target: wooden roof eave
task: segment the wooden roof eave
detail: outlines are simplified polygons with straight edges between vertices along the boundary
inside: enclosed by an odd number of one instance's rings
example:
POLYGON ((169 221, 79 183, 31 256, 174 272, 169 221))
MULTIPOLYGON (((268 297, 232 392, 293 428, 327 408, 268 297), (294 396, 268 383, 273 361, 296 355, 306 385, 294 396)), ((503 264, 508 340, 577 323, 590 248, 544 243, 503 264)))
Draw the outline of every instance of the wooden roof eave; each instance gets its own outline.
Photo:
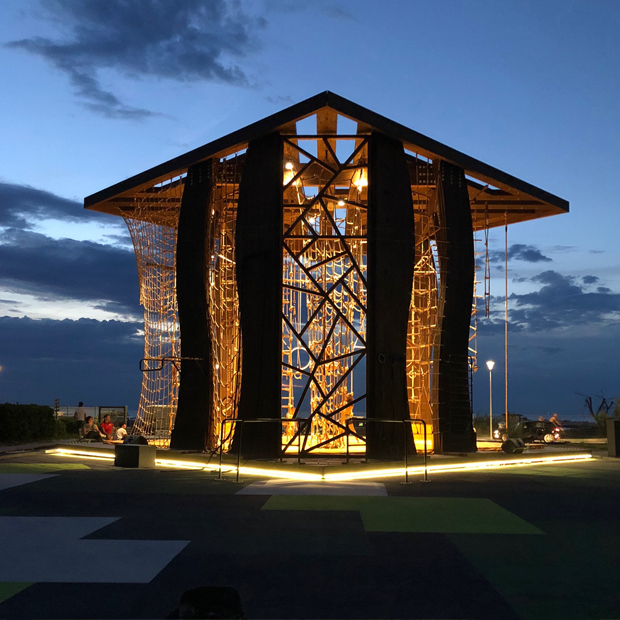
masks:
POLYGON ((331 92, 326 91, 283 110, 205 145, 170 160, 100 191, 85 198, 84 204, 86 208, 118 215, 118 208, 105 204, 108 199, 136 192, 186 172, 189 166, 215 156, 224 157, 247 146, 249 141, 284 127, 290 129, 293 123, 316 113, 324 107, 330 107, 343 116, 357 122, 360 126, 379 131, 404 143, 404 147, 432 159, 439 158, 450 162, 464 169, 465 173, 485 183, 512 193, 516 191, 542 201, 555 208, 557 213, 568 212, 569 206, 567 201, 443 144, 331 92))

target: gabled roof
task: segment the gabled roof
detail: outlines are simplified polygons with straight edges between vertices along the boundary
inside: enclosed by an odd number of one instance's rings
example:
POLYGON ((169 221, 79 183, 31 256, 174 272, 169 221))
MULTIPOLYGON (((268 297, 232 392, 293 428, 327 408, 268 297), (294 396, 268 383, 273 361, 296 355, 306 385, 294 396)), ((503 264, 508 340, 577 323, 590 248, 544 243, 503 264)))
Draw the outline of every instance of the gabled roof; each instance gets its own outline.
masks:
MULTIPOLYGON (((452 163, 464 169, 466 174, 478 180, 483 192, 486 184, 499 189, 499 194, 521 195, 520 206, 541 206, 541 211, 535 217, 565 212, 570 208, 567 201, 400 124, 329 91, 325 91, 254 123, 127 179, 85 198, 84 202, 85 208, 118 215, 119 198, 152 186, 185 172, 189 166, 215 156, 224 157, 247 146, 248 142, 310 116, 327 107, 369 129, 378 131, 403 142, 405 148, 432 159, 441 159, 452 163)), ((488 201, 492 188, 484 200, 488 201)), ((499 203, 507 202, 504 197, 499 203)), ((532 219, 531 215, 522 219, 532 219)))

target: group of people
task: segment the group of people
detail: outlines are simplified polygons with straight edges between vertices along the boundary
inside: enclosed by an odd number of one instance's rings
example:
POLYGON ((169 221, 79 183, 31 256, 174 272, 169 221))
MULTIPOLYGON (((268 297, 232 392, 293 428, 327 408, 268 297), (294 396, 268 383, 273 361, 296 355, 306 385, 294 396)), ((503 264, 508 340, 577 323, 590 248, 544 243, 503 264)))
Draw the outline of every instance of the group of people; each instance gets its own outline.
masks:
POLYGON ((126 424, 125 421, 116 429, 109 414, 104 415, 103 421, 98 426, 95 422, 93 416, 87 416, 83 403, 84 402, 80 402, 75 412, 74 417, 80 424, 79 431, 80 438, 98 441, 124 441, 127 435, 126 424))

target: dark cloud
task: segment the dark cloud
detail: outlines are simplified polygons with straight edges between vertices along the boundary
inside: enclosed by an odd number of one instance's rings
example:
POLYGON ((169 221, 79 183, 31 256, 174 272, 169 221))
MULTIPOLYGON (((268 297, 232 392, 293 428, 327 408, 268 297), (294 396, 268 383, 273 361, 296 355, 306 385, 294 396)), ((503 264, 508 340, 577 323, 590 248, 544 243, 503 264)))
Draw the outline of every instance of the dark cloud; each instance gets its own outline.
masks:
MULTIPOLYGON (((598 282, 599 278, 595 276, 576 277, 563 275, 553 270, 548 270, 530 278, 520 278, 519 282, 526 281, 544 285, 538 291, 522 294, 511 294, 509 298, 509 328, 511 332, 537 332, 559 328, 581 327, 594 324, 606 324, 620 318, 620 294, 614 292, 609 288, 601 286, 596 288, 596 292, 592 292, 587 289, 586 278, 591 283, 598 282)), ((504 296, 491 296, 490 317, 478 319, 480 332, 490 335, 502 333, 504 326, 504 296)))
POLYGON ((116 321, 76 320, 59 320, 0 317, 0 340, 3 344, 0 353, 0 364, 2 368, 2 401, 53 404, 55 398, 60 398, 62 404, 74 405, 81 400, 90 405, 127 405, 135 411, 139 396, 141 375, 137 365, 143 354, 143 339, 138 333, 141 324, 116 321))
POLYGON ((138 305, 138 289, 137 270, 133 252, 123 248, 86 241, 78 241, 67 239, 55 240, 42 234, 16 229, 8 229, 0 233, 0 263, 3 267, 0 277, 0 285, 5 291, 33 295, 41 300, 77 300, 94 303, 103 309, 138 318, 143 315, 138 305))
MULTIPOLYGON (((612 323, 595 323, 584 328, 529 332, 525 330, 517 331, 510 326, 508 334, 508 410, 527 415, 531 420, 557 410, 561 419, 583 419, 583 397, 578 396, 576 392, 595 395, 603 389, 607 394, 618 395, 617 351, 620 347, 620 322, 612 323)), ((493 379, 494 411, 503 412, 504 402, 504 336, 503 329, 491 334, 486 334, 478 340, 479 365, 484 369, 484 360, 493 359, 497 362, 493 379)), ((488 413, 489 399, 489 382, 488 371, 474 374, 474 410, 488 413)))
POLYGON ((315 0, 311 3, 300 2, 299 0, 264 0, 265 6, 268 12, 289 13, 298 13, 310 10, 323 13, 329 17, 341 20, 349 20, 356 21, 356 16, 341 4, 336 3, 325 0, 315 0))
POLYGON ((92 211, 85 210, 80 202, 58 196, 50 192, 27 186, 0 182, 0 227, 10 227, 25 230, 31 230, 42 220, 51 219, 75 222, 94 222, 112 226, 124 227, 123 223, 116 218, 92 211))
POLYGON ((103 235, 104 238, 109 241, 111 245, 120 246, 129 249, 133 249, 132 241, 128 231, 125 230, 125 234, 103 235))
MULTIPOLYGON (((511 329, 533 331, 547 330, 562 327, 576 327, 606 322, 610 317, 620 314, 620 295, 605 287, 598 287, 595 293, 586 291, 577 278, 563 275, 553 270, 549 270, 532 277, 530 281, 544 285, 538 291, 522 294, 512 294, 509 299, 510 303, 509 317, 511 324, 511 329)), ((484 323, 484 329, 492 331, 500 328, 499 312, 484 323)))
POLYGON ((355 21, 356 19, 353 13, 349 11, 341 6, 329 4, 322 5, 324 12, 329 16, 338 19, 355 21))
POLYGON ((275 95, 277 96, 269 96, 265 97, 265 100, 271 103, 282 105, 284 104, 289 105, 293 104, 293 101, 291 97, 287 95, 288 96, 275 95))
MULTIPOLYGON (((546 262, 552 262, 552 259, 544 255, 539 249, 532 245, 520 244, 514 244, 508 247, 508 261, 517 260, 531 263, 546 262)), ((489 252, 489 261, 493 263, 502 264, 505 259, 505 255, 503 251, 495 250, 489 252)))
POLYGON ((555 346, 538 346, 536 348, 546 355, 556 355, 561 352, 563 351, 563 347, 555 346))
POLYGON ((63 26, 71 35, 65 40, 54 40, 40 36, 8 42, 7 47, 26 51, 44 58, 68 76, 78 96, 86 101, 86 106, 95 112, 111 118, 140 119, 158 114, 149 110, 125 105, 116 95, 102 87, 97 74, 101 69, 113 69, 130 78, 144 78, 169 79, 182 82, 213 81, 246 86, 249 78, 232 58, 244 58, 255 48, 253 32, 266 24, 262 17, 249 17, 237 0, 182 0, 178 2, 165 0, 46 0, 41 3, 43 16, 63 26))

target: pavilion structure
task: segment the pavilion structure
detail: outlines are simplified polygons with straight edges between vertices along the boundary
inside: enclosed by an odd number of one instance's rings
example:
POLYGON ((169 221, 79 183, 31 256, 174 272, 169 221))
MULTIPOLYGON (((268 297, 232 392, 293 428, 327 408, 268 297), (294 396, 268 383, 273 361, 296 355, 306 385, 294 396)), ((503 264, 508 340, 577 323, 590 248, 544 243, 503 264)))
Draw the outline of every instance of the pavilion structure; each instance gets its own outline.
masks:
POLYGON ((243 455, 267 457, 296 454, 339 454, 347 448, 374 458, 399 458, 419 441, 421 425, 379 421, 424 420, 435 452, 475 452, 470 376, 475 367, 475 235, 496 227, 567 212, 568 202, 327 91, 85 198, 86 208, 125 218, 134 244, 144 316, 145 345, 142 390, 134 432, 155 437, 179 450, 234 450, 243 435, 243 455), (234 420, 270 420, 274 423, 235 424, 234 420))

